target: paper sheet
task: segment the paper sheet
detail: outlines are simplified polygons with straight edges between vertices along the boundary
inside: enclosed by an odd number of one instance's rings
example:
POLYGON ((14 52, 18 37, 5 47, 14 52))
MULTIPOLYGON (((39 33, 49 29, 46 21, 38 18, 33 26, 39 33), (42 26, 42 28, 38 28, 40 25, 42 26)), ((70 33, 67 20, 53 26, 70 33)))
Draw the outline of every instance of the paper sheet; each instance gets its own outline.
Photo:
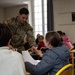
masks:
POLYGON ((35 65, 39 64, 38 63, 37 60, 33 59, 28 51, 22 51, 23 57, 25 62, 29 62, 35 65))

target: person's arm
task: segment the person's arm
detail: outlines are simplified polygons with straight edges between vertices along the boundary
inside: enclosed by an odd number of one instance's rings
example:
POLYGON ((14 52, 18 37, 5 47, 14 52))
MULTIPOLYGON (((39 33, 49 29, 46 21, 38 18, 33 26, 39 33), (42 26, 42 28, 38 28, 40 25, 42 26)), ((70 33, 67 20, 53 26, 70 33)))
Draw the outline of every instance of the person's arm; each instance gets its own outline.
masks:
POLYGON ((26 70, 32 74, 33 75, 41 75, 46 73, 52 69, 55 63, 56 57, 55 55, 55 59, 52 54, 54 53, 51 54, 48 52, 44 54, 41 61, 36 65, 34 65, 28 62, 25 62, 26 68, 26 70))
POLYGON ((16 34, 17 35, 14 35, 12 36, 10 44, 15 48, 22 46, 24 41, 23 42, 23 38, 22 40, 20 36, 16 34))
POLYGON ((12 36, 10 44, 15 48, 22 46, 24 44, 24 40, 21 35, 22 34, 18 34, 21 33, 20 28, 17 32, 18 26, 15 18, 12 18, 8 20, 8 26, 12 33, 12 36))
POLYGON ((37 50, 37 48, 33 46, 34 47, 32 47, 36 54, 40 56, 41 58, 43 55, 43 54, 41 50, 37 50))
POLYGON ((28 28, 27 33, 28 42, 30 45, 31 46, 35 45, 35 38, 33 33, 33 29, 29 24, 28 28))

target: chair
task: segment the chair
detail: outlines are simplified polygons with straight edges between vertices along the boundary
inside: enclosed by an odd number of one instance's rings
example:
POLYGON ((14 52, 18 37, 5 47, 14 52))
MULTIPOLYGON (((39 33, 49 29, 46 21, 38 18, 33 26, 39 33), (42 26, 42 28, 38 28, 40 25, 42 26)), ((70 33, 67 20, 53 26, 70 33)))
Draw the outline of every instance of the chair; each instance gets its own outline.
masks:
POLYGON ((68 64, 66 65, 58 71, 55 75, 74 75, 72 71, 73 71, 73 65, 72 64, 68 64))

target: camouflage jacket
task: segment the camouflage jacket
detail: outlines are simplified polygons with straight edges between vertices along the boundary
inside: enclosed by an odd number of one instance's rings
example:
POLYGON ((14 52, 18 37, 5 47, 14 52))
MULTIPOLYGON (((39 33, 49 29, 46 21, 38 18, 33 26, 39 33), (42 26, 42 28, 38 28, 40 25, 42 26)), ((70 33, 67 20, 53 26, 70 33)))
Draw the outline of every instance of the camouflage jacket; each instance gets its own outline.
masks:
POLYGON ((13 37, 12 35, 11 41, 11 45, 15 48, 17 48, 17 51, 21 53, 22 51, 23 49, 24 51, 24 45, 26 41, 27 38, 29 44, 32 45, 36 44, 35 43, 35 39, 33 35, 33 28, 30 26, 31 25, 26 22, 25 24, 20 23, 16 18, 10 18, 12 19, 8 20, 8 26, 11 30, 13 37))

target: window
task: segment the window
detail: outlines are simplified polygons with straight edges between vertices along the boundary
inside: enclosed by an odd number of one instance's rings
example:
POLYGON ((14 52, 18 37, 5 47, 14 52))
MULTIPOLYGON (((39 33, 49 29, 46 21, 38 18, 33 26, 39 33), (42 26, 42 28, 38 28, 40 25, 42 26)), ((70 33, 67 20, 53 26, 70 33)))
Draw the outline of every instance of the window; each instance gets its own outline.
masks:
POLYGON ((34 28, 35 36, 38 34, 45 35, 47 32, 47 0, 34 0, 34 28))

